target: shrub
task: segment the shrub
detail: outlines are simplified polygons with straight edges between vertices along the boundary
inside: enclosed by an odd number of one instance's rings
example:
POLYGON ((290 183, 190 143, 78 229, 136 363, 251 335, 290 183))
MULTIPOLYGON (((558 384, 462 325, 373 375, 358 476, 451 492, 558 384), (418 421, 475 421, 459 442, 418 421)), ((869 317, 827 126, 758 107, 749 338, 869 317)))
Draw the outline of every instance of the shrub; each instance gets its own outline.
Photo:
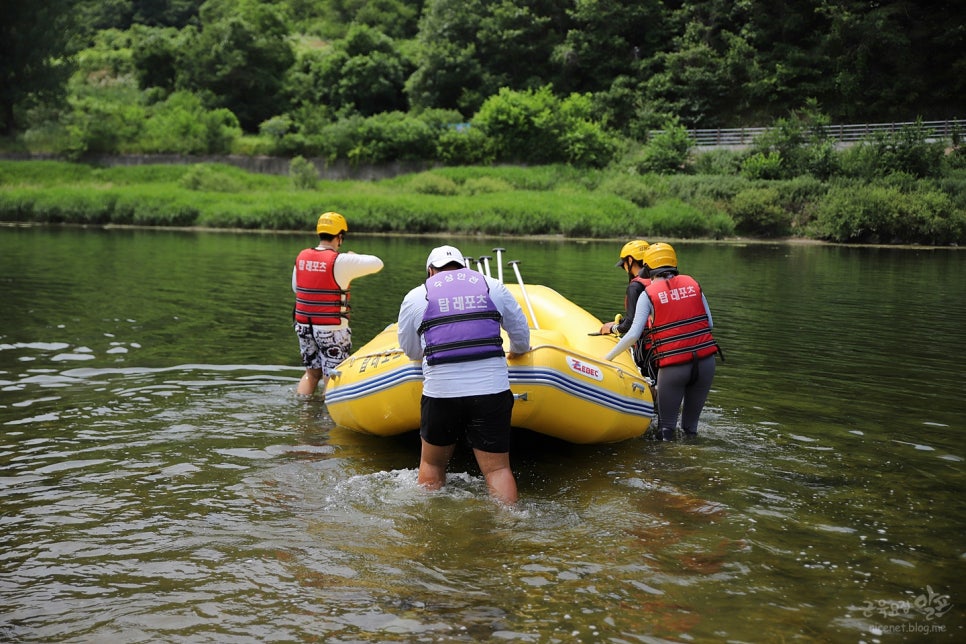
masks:
POLYGON ((935 245, 961 244, 966 241, 966 211, 955 207, 950 196, 937 190, 920 189, 908 194, 901 216, 902 227, 899 232, 913 242, 935 245))
POLYGON ((540 89, 521 92, 504 87, 499 90, 498 94, 487 99, 472 119, 472 126, 481 130, 493 142, 496 158, 505 161, 541 164, 559 161, 563 156, 560 144, 561 127, 554 113, 559 112, 559 102, 548 85, 540 89))
POLYGON ((924 177, 937 176, 941 168, 944 155, 944 143, 939 141, 929 142, 934 133, 924 126, 920 119, 914 123, 905 125, 896 133, 890 137, 885 137, 886 145, 880 151, 883 155, 887 164, 892 165, 892 170, 908 173, 916 177, 924 177))
POLYGON ((458 185, 450 178, 431 172, 423 172, 412 177, 408 184, 410 190, 416 193, 434 195, 457 195, 460 191, 458 185))
POLYGON ((786 211, 790 218, 792 232, 804 230, 810 222, 817 204, 823 199, 828 190, 828 184, 812 176, 805 175, 783 181, 769 182, 768 186, 778 191, 780 207, 786 211))
POLYGON ((942 173, 944 154, 944 143, 931 141, 932 132, 926 128, 920 120, 913 124, 903 126, 898 132, 877 133, 862 142, 847 149, 841 156, 842 173, 846 176, 868 180, 886 176, 898 172, 906 173, 917 178, 938 176, 942 173))
POLYGON ((87 154, 112 154, 122 151, 139 137, 145 118, 145 109, 135 103, 110 103, 105 101, 92 99, 79 99, 73 106, 73 110, 65 117, 64 122, 67 135, 65 143, 68 148, 61 150, 68 158, 76 160, 87 154))
POLYGON ((749 159, 755 159, 746 170, 750 178, 771 179, 788 178, 810 174, 826 180, 838 171, 838 160, 835 143, 828 135, 827 128, 830 121, 829 117, 819 112, 815 103, 810 100, 805 108, 787 118, 778 118, 774 125, 756 137, 749 151, 749 159), (770 159, 781 159, 780 165, 772 165, 766 162, 770 159))
POLYGON ((954 174, 936 181, 936 189, 941 191, 949 196, 955 209, 966 211, 966 174, 954 174))
POLYGON ((562 100, 555 96, 550 85, 536 90, 514 91, 505 87, 485 101, 472 120, 472 127, 480 129, 489 139, 496 160, 521 163, 542 164, 565 162, 584 167, 602 167, 613 159, 618 149, 617 139, 596 119, 591 97, 584 94, 573 94, 562 100))
POLYGON ((832 188, 818 207, 816 226, 818 233, 827 239, 842 242, 867 242, 941 244, 962 243, 966 237, 966 211, 955 208, 950 197, 940 191, 919 189, 912 192, 904 192, 893 186, 848 183, 842 182, 832 188))
POLYGON ((966 145, 956 145, 945 152, 944 164, 947 170, 952 172, 966 170, 966 145))
POLYGON ((359 128, 351 135, 352 145, 346 157, 355 163, 383 163, 401 160, 423 160, 431 158, 436 149, 436 132, 422 120, 401 112, 388 112, 374 115, 358 122, 359 128))
POLYGON ((318 171, 312 162, 301 156, 296 156, 290 161, 289 168, 289 173, 293 186, 298 190, 314 190, 317 186, 319 178, 318 171))
POLYGON ((224 192, 233 193, 242 191, 244 187, 241 181, 223 170, 207 164, 192 164, 181 178, 179 182, 180 187, 193 191, 214 192, 224 192))
POLYGON ((241 136, 241 130, 236 117, 227 109, 206 110, 198 96, 185 90, 170 95, 167 100, 152 107, 144 126, 144 130, 137 143, 141 150, 148 153, 211 154, 229 153, 235 140, 241 136))
POLYGON ((640 173, 674 174, 689 171, 689 154, 693 143, 686 128, 677 121, 673 120, 667 122, 662 130, 651 138, 644 147, 637 165, 640 173))
POLYGON ((706 237, 719 238, 733 233, 733 224, 727 216, 720 213, 704 214, 694 206, 675 199, 669 199, 661 202, 645 210, 643 219, 646 233, 653 237, 680 237, 687 238, 706 237))
POLYGON ((18 219, 48 223, 70 223, 81 224, 106 223, 111 221, 117 195, 111 191, 68 186, 47 187, 38 191, 25 191, 17 201, 10 205, 11 209, 16 208, 18 219))
POLYGON ((513 190, 513 187, 507 182, 497 177, 476 177, 465 180, 461 190, 462 194, 471 195, 500 192, 508 192, 513 190))
POLYGON ((605 192, 619 196, 642 208, 652 205, 661 189, 657 182, 647 177, 624 173, 607 176, 596 189, 600 192, 605 192))
POLYGON ((604 167, 614 159, 620 146, 617 137, 606 130, 597 117, 594 105, 590 94, 572 93, 560 103, 560 118, 562 127, 560 135, 564 156, 558 160, 582 167, 604 167))
POLYGON ((493 143, 481 129, 467 125, 459 128, 455 127, 442 130, 439 135, 436 144, 436 157, 441 162, 447 165, 460 165, 489 164, 495 159, 495 153, 493 143))
POLYGON ((709 200, 713 202, 719 202, 730 201, 737 193, 751 185, 750 181, 744 177, 734 176, 698 176, 672 175, 667 178, 667 194, 690 203, 701 200, 709 200))
POLYGON ((614 158, 619 147, 618 140, 610 134, 598 123, 583 119, 575 120, 569 122, 561 137, 561 141, 564 152, 562 160, 580 167, 599 168, 607 166, 614 158))
POLYGON ((776 151, 764 153, 762 152, 757 152, 744 159, 741 165, 741 175, 749 179, 754 179, 773 180, 781 178, 783 174, 781 154, 776 151))
POLYGON ((807 173, 821 180, 827 180, 841 173, 841 156, 833 140, 825 140, 808 148, 805 161, 807 173))
POLYGON ((731 202, 729 209, 735 224, 736 231, 743 234, 768 237, 775 237, 787 235, 791 228, 791 216, 781 207, 779 191, 773 188, 751 188, 738 193, 731 202))
POLYGON ((866 181, 870 181, 882 175, 878 153, 874 146, 867 141, 847 147, 841 154, 841 177, 859 179, 866 181))
POLYGON ((703 175, 735 175, 739 173, 741 167, 742 157, 742 153, 733 150, 723 149, 715 149, 695 155, 693 165, 693 169, 696 174, 703 175))

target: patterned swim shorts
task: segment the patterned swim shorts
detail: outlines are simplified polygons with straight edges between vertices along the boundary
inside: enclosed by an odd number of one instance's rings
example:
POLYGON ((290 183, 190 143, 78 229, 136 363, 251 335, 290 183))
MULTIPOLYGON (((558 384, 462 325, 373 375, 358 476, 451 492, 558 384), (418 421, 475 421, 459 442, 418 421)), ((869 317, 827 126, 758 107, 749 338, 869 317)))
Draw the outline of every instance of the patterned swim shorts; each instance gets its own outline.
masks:
POLYGON ((323 369, 323 376, 328 376, 329 370, 335 367, 348 357, 351 352, 351 328, 337 328, 299 323, 295 322, 294 326, 298 339, 303 366, 312 369, 323 369))

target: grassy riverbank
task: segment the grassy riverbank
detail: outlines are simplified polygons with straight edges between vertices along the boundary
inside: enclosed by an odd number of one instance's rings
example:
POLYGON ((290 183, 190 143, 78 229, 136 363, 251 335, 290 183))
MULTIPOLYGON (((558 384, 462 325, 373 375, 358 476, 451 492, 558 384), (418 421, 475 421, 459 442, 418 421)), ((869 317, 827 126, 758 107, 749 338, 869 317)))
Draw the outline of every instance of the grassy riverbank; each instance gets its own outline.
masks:
POLYGON ((0 221, 22 222, 180 226, 274 230, 311 230, 318 213, 332 209, 345 213, 354 232, 383 232, 533 235, 602 238, 651 237, 720 239, 738 234, 753 237, 795 237, 841 241, 873 241, 945 244, 966 242, 966 208, 940 186, 920 184, 822 182, 809 176, 773 182, 726 175, 639 175, 617 170, 578 170, 567 166, 442 168, 376 181, 321 181, 293 166, 292 177, 258 174, 221 164, 157 165, 103 167, 54 161, 0 161, 0 221))

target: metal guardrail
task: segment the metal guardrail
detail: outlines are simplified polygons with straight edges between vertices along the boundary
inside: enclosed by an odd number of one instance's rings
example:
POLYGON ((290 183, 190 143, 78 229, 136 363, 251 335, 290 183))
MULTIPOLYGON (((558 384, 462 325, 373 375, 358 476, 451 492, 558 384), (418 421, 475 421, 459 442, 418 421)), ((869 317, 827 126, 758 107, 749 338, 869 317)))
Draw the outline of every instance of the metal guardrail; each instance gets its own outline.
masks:
MULTIPOLYGON (((877 133, 894 133, 900 131, 903 127, 919 125, 932 132, 932 140, 949 140, 955 131, 966 136, 966 120, 956 119, 948 120, 870 124, 838 125, 829 125, 824 128, 829 138, 845 144, 857 143, 877 133)), ((733 146, 738 147, 751 145, 757 136, 771 129, 767 127, 749 127, 741 128, 690 129, 688 132, 695 146, 733 146)), ((652 137, 662 131, 655 130, 648 133, 652 137)))

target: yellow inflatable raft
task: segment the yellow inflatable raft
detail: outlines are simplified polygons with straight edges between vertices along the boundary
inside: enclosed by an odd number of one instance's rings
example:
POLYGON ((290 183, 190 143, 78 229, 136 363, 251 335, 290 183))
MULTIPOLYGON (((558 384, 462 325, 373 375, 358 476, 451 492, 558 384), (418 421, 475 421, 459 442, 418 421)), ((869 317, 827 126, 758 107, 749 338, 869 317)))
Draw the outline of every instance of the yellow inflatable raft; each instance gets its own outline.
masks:
MULTIPOLYGON (((629 351, 610 362, 602 358, 614 345, 616 337, 592 335, 602 324, 600 320, 550 288, 539 285, 523 285, 522 280, 519 285, 507 284, 527 315, 531 330, 531 352, 509 361, 509 377, 515 400, 512 417, 512 425, 576 444, 589 444, 616 442, 643 435, 655 413, 650 389, 638 370, 629 351)), ((395 324, 391 324, 338 366, 326 384, 325 399, 329 413, 336 424, 357 431, 383 436, 391 436, 418 429, 422 380, 420 363, 409 360, 399 347, 395 324)))

